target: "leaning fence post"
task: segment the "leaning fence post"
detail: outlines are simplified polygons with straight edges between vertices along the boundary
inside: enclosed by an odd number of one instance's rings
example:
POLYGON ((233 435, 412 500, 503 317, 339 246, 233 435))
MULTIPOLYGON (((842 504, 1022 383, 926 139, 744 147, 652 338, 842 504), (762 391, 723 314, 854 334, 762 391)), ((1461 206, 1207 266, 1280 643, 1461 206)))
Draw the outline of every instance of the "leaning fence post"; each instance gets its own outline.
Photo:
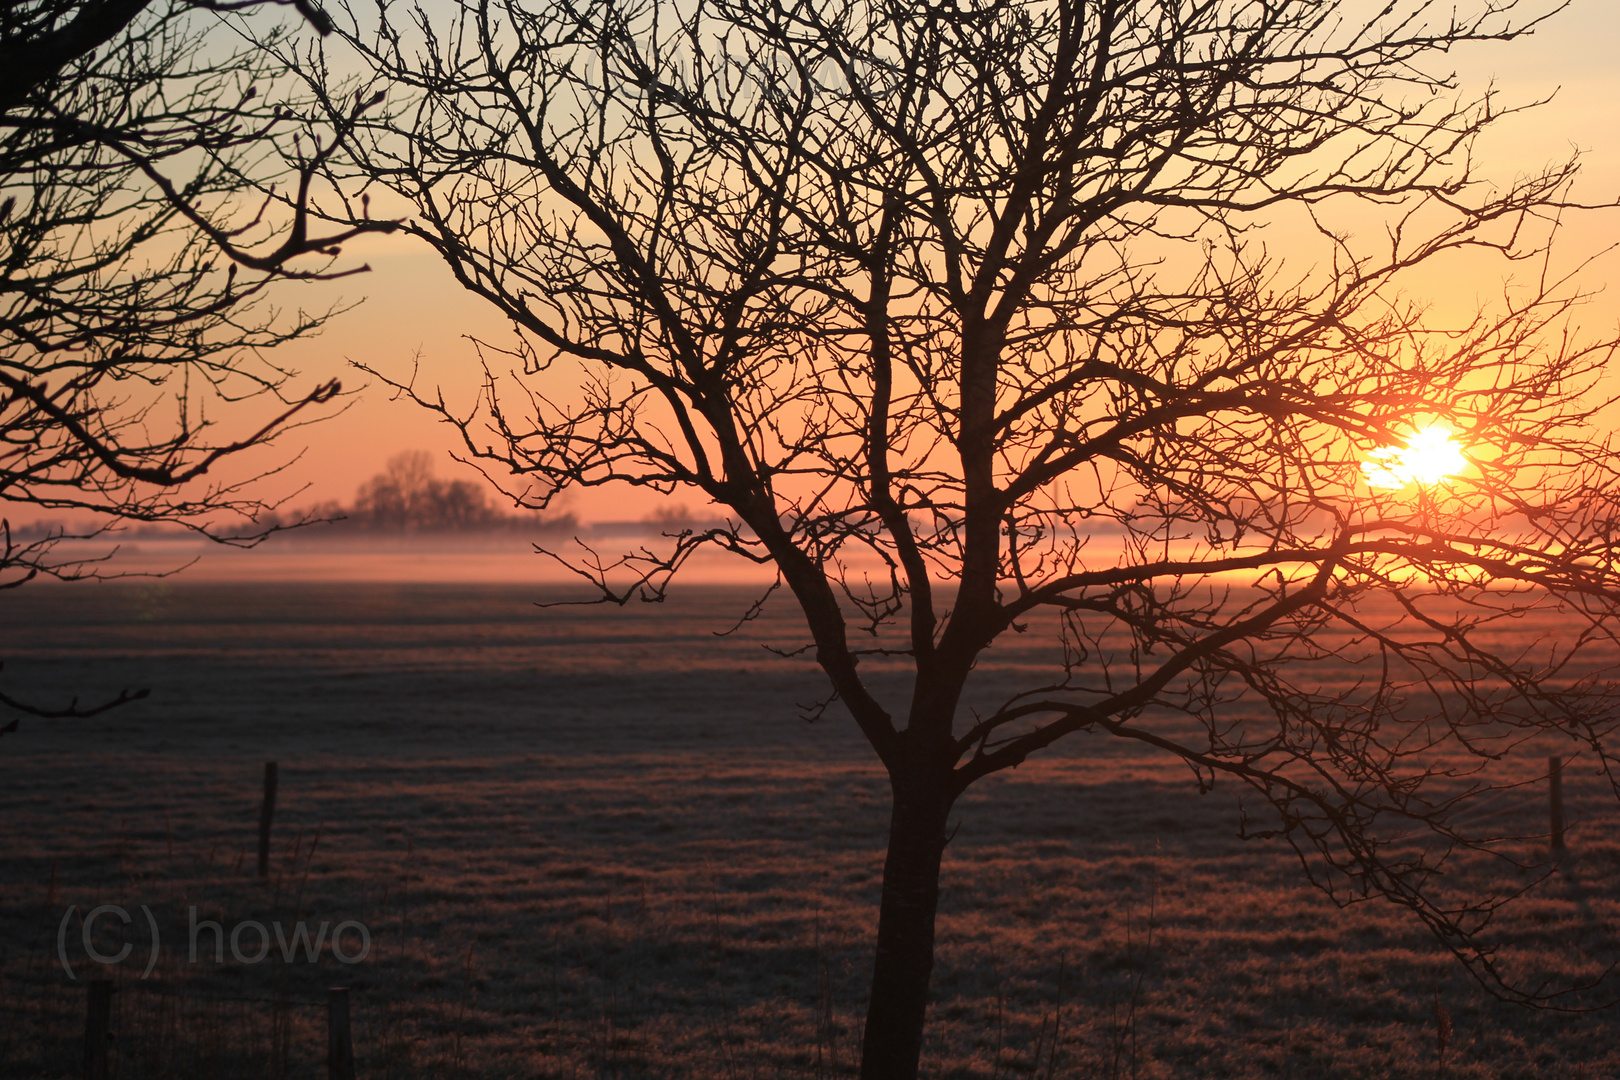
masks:
POLYGON ((1562 764, 1560 756, 1549 756, 1548 761, 1550 833, 1550 843, 1552 851, 1561 852, 1566 850, 1562 782, 1562 764))
POLYGON ((277 762, 265 762, 263 797, 259 827, 258 874, 259 878, 267 878, 269 873, 270 835, 275 806, 277 786, 277 762))
POLYGON ((84 1080, 108 1080, 108 1046, 110 1037, 111 999, 114 988, 112 981, 105 979, 94 979, 88 982, 88 990, 83 1065, 84 1080))
POLYGON ((328 1080, 355 1080, 355 1072, 350 1021, 349 991, 347 987, 329 988, 328 999, 329 1041, 328 1050, 328 1080))

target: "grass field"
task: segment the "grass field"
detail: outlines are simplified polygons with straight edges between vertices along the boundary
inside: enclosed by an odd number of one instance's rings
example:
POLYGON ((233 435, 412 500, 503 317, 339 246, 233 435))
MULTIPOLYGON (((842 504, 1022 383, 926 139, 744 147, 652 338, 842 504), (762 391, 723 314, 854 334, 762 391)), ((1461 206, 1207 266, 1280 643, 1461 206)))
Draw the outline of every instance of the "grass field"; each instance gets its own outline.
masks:
MULTIPOLYGON (((324 988, 352 985, 362 1077, 815 1077, 853 1072, 881 870, 888 793, 877 765, 844 720, 800 721, 796 706, 821 696, 817 672, 759 648, 798 641, 785 605, 733 638, 714 638, 746 604, 740 591, 695 589, 660 607, 535 609, 536 587, 155 583, 23 590, 9 597, 0 639, 9 693, 42 697, 68 686, 88 700, 124 685, 152 686, 152 698, 88 721, 27 721, 0 746, 0 1076, 77 1076, 84 993, 62 970, 56 939, 69 905, 67 952, 80 977, 90 972, 75 919, 102 903, 133 911, 132 958, 117 967, 117 1076, 324 1076, 324 988), (371 936, 366 958, 214 963, 206 931, 196 964, 188 950, 190 911, 221 924, 361 921, 371 936), (261 883, 253 871, 263 761, 281 765, 273 875, 261 883), (151 946, 140 904, 154 912, 162 942, 153 976, 140 979, 151 946)), ((932 1077, 1436 1077, 1438 1004, 1453 1028, 1447 1077, 1620 1077, 1620 1026, 1613 1013, 1532 1012, 1494 1002, 1408 917, 1376 902, 1338 909, 1309 887, 1285 845, 1237 840, 1237 791, 1199 794, 1184 769, 1097 737, 1079 736, 1057 754, 981 784, 964 797, 949 850, 924 1074, 932 1077)), ((1568 975, 1593 970, 1582 954, 1616 950, 1620 846, 1592 778, 1570 771, 1571 855, 1499 930, 1511 964, 1568 975)), ((994 657, 981 673, 986 695, 1041 659, 1036 645, 994 657)), ((1533 833, 1543 811, 1534 787, 1499 811, 1533 833)), ((116 919, 101 919, 98 948, 116 948, 116 919)), ((1503 768, 1538 771, 1535 755, 1503 768)), ((898 670, 877 680, 898 693, 898 670)))

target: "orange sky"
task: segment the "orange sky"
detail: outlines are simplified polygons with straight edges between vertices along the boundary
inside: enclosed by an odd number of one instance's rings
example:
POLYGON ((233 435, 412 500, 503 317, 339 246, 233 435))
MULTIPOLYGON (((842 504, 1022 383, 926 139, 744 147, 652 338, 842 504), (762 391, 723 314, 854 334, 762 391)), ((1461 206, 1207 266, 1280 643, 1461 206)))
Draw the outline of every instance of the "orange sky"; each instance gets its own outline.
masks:
MULTIPOLYGON (((1483 172, 1505 179, 1566 155, 1573 145, 1587 151, 1581 193, 1588 202, 1620 197, 1620 20, 1614 0, 1576 0, 1557 21, 1530 41, 1476 48, 1454 57, 1469 89, 1478 89, 1493 79, 1507 101, 1521 101, 1558 92, 1555 101, 1529 116, 1510 118, 1480 146, 1483 172)), ((320 337, 293 345, 279 356, 302 371, 301 387, 335 375, 354 387, 365 381, 347 362, 360 361, 403 375, 420 350, 424 384, 441 384, 451 400, 470 401, 478 379, 472 348, 461 336, 471 330, 498 337, 505 329, 480 302, 462 293, 430 253, 399 238, 373 237, 349 246, 344 258, 371 263, 371 274, 285 294, 285 303, 319 308, 334 298, 367 297, 360 308, 335 320, 320 337)), ((277 452, 282 456, 302 445, 307 452, 269 491, 288 493, 307 483, 308 489, 292 501, 299 505, 327 499, 350 500, 358 483, 380 470, 391 454, 418 447, 440 452, 452 445, 451 434, 417 406, 390 400, 386 388, 372 386, 338 419, 294 432, 277 452)), ((656 506, 656 496, 593 491, 578 493, 568 506, 586 521, 637 518, 656 506)), ((1500 266, 1479 275, 1450 265, 1427 286, 1450 294, 1436 299, 1465 308, 1499 293, 1500 266)), ((1561 249, 1568 258, 1620 240, 1620 213, 1587 216, 1566 233, 1561 249)), ((1620 298, 1605 295, 1582 318, 1595 333, 1611 328, 1620 316, 1620 298)), ((1610 256, 1590 273, 1589 287, 1603 287, 1620 267, 1620 259, 1610 256)), ((441 457, 440 475, 462 475, 464 467, 441 457)))

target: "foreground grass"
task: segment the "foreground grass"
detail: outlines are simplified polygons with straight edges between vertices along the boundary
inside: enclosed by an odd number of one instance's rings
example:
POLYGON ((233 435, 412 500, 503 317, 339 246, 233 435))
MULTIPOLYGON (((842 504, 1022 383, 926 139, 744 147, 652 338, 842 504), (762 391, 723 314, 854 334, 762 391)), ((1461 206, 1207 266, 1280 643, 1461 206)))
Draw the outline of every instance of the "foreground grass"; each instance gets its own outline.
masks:
MULTIPOLYGON (((516 620, 494 626, 471 617, 492 599, 420 591, 318 602, 179 590, 82 611, 41 606, 24 638, 0 636, 10 667, 46 688, 89 662, 106 685, 168 683, 170 691, 117 716, 74 725, 28 725, 0 751, 0 1077, 77 1076, 85 992, 61 970, 56 937, 69 905, 67 948, 80 977, 90 973, 75 920, 100 903, 133 911, 131 960, 115 968, 118 1077, 324 1077, 323 995, 330 985, 352 986, 362 1077, 829 1077, 854 1072, 881 868, 887 792, 879 770, 836 720, 805 726, 791 708, 815 695, 814 673, 781 669, 709 636, 715 612, 628 615, 603 643, 581 622, 547 636, 516 620), (366 960, 346 966, 327 947, 316 962, 213 963, 206 936, 195 964, 187 954, 191 908, 220 924, 362 921, 372 937, 366 960), (282 775, 272 876, 253 876, 260 768, 273 757, 282 775), (161 924, 161 962, 145 981, 144 903, 161 924)), ((1182 771, 1099 739, 1080 739, 1065 753, 989 781, 964 799, 948 857, 924 1074, 933 1077, 1437 1077, 1437 1006, 1452 1024, 1446 1077, 1602 1077, 1620 1074, 1620 1025, 1611 1013, 1531 1012, 1491 1000, 1407 916, 1376 902, 1339 909, 1307 885, 1286 846, 1239 840, 1236 791, 1200 796, 1182 771)), ((1572 855, 1498 930, 1512 971, 1570 979, 1596 972, 1587 954, 1615 954, 1620 846, 1591 781, 1571 771, 1572 855)), ((1542 808, 1533 788, 1500 807, 1504 831, 1536 832, 1542 808)), ((1452 868, 1458 887, 1519 880, 1481 862, 1452 868)), ((117 949, 116 921, 101 920, 98 948, 117 949)), ((1502 766, 1534 775, 1535 755, 1502 766)))
MULTIPOLYGON (((285 770, 274 875, 254 879, 250 761, 176 767, 154 757, 77 759, 56 774, 41 761, 11 789, 4 816, 37 839, 9 841, 0 924, 5 944, 0 1001, 8 1017, 0 1047, 8 1076, 74 1075, 84 999, 60 970, 54 936, 67 905, 148 905, 161 921, 162 959, 151 980, 141 981, 149 934, 133 926, 134 958, 111 973, 120 980, 120 1076, 319 1075, 325 986, 353 985, 365 1076, 822 1076, 852 1071, 880 869, 881 779, 868 768, 669 757, 628 760, 421 761, 378 766, 337 760, 285 770), (326 949, 317 962, 212 963, 210 936, 189 962, 190 907, 229 930, 242 922, 363 921, 373 940, 365 962, 345 966, 326 949)), ((1489 1000, 1406 917, 1375 903, 1339 910, 1305 887, 1285 850, 1231 840, 1236 810, 1218 794, 1201 798, 1167 779, 1086 783, 1069 767, 1030 768, 980 794, 951 847, 926 1068, 928 1076, 1418 1077, 1436 1075, 1436 994, 1454 1026, 1448 1076, 1604 1076, 1620 1065, 1612 1016, 1526 1012, 1489 1000)), ((1588 832, 1506 935, 1567 975, 1580 973, 1567 947, 1606 944, 1614 921, 1620 850, 1588 832)), ((71 921, 69 955, 81 974, 92 969, 71 921)))

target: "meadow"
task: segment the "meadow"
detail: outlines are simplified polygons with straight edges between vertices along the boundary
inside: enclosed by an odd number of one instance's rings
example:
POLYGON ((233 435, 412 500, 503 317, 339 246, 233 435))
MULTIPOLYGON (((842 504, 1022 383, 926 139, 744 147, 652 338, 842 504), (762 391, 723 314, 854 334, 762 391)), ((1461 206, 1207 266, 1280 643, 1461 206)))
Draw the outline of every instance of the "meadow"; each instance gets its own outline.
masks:
MULTIPOLYGON (((761 648, 798 645, 801 633, 787 604, 723 638, 752 593, 713 585, 676 591, 663 606, 536 608, 555 586, 177 581, 26 588, 8 596, 0 640, 8 694, 45 699, 68 688, 87 702, 126 686, 151 687, 151 698, 87 720, 25 720, 0 749, 0 1077, 77 1076, 85 991, 64 972, 56 943, 65 912, 115 903, 135 913, 132 959, 114 968, 117 1077, 324 1076, 324 988, 352 986, 361 1077, 828 1077, 854 1074, 882 863, 888 792, 875 758, 835 710, 811 724, 801 714, 825 693, 814 666, 761 648), (367 958, 245 962, 188 955, 191 918, 222 924, 360 921, 371 937, 367 958), (262 766, 273 759, 280 773, 272 874, 261 882, 254 869, 262 766), (159 961, 147 979, 143 903, 161 926, 159 961)), ((1452 1030, 1443 1076, 1456 1077, 1620 1077, 1620 1027, 1614 1012, 1531 1011, 1490 999, 1412 918, 1378 901, 1338 908, 1309 886, 1286 844, 1238 839, 1239 792, 1224 784, 1201 796, 1185 768, 1099 736, 1077 736, 1056 753, 974 787, 962 801, 947 860, 924 1074, 931 1077, 1437 1077, 1441 1016, 1452 1030)), ((1620 848, 1597 782, 1575 763, 1567 778, 1571 853, 1499 929, 1508 950, 1558 975, 1592 970, 1583 953, 1616 952, 1620 848)), ((986 697, 1042 661, 1043 642, 1019 640, 979 671, 986 697)), ((1545 820, 1539 789, 1529 785, 1499 812, 1528 833, 1545 820)), ((66 949, 81 981, 92 968, 69 917, 66 949)), ((1502 767, 1534 776, 1544 747, 1502 767)), ((116 947, 116 920, 101 920, 104 952, 116 947)), ((898 667, 877 681, 900 693, 898 667)))

